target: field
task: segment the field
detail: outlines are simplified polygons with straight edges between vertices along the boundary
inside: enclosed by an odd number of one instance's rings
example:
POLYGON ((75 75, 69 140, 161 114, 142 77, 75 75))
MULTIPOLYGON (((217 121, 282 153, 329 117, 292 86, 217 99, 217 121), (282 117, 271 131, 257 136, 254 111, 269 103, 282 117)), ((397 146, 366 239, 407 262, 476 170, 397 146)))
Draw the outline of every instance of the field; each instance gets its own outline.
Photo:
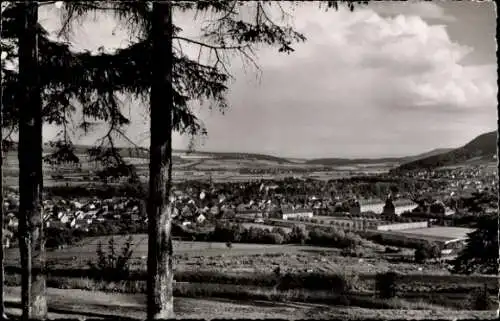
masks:
MULTIPOLYGON (((342 256, 339 249, 314 246, 246 244, 233 243, 230 249, 223 243, 174 241, 174 277, 180 283, 175 286, 177 310, 185 302, 199 302, 194 298, 200 296, 199 304, 204 307, 216 305, 222 316, 235 317, 242 314, 260 317, 308 318, 335 317, 364 318, 368 315, 386 318, 411 315, 417 318, 460 316, 467 315, 474 317, 484 312, 467 311, 459 314, 457 310, 468 300, 470 291, 487 284, 490 290, 498 286, 496 277, 470 276, 452 276, 438 264, 416 265, 411 262, 392 262, 380 246, 365 244, 363 258, 342 256), (351 307, 338 307, 333 303, 310 301, 299 303, 301 294, 311 299, 319 295, 319 299, 328 301, 331 294, 321 296, 321 291, 303 290, 286 294, 291 296, 286 303, 270 299, 275 291, 269 283, 274 279, 274 269, 279 266, 283 273, 304 273, 308 275, 315 272, 325 275, 342 274, 359 276, 357 290, 351 294, 351 307), (398 298, 392 304, 392 310, 380 310, 374 306, 370 310, 373 295, 375 274, 391 270, 400 273, 398 284, 398 298), (240 295, 265 296, 267 308, 255 313, 255 305, 240 295), (217 297, 229 299, 226 303, 217 305, 215 300, 208 298, 217 297)), ((88 267, 88 261, 96 261, 96 249, 100 242, 106 248, 110 237, 93 237, 84 240, 78 244, 47 253, 47 264, 50 270, 71 270, 88 267)), ((132 270, 146 272, 147 235, 133 235, 134 253, 130 262, 132 270)), ((54 276, 48 278, 53 287, 111 291, 111 288, 96 288, 89 280, 54 276)), ((73 306, 76 311, 84 310, 78 295, 88 296, 89 291, 80 294, 76 292, 66 299, 61 293, 54 306, 73 306)), ((18 265, 18 249, 8 249, 6 255, 6 266, 18 265)), ((128 236, 114 236, 118 248, 127 240, 128 236)), ((195 309, 190 314, 178 313, 182 317, 195 316, 207 310, 195 309)), ((144 288, 145 281, 129 281, 137 287, 144 288)), ((142 302, 133 313, 143 313, 142 302)), ((126 307, 112 307, 123 312, 126 307)), ((86 306, 94 306, 90 301, 86 306)), ((115 302, 121 301, 117 296, 115 302)))
POLYGON ((410 229, 401 231, 402 233, 407 234, 420 236, 432 238, 438 238, 442 237, 443 238, 451 239, 466 238, 467 234, 473 232, 474 229, 465 228, 445 227, 430 227, 432 228, 410 229))
MULTIPOLYGON (((198 179, 205 180, 211 179, 216 182, 231 182, 246 181, 258 179, 281 179, 292 175, 304 177, 309 177, 321 180, 326 180, 347 177, 352 175, 365 173, 386 172, 393 166, 385 163, 370 165, 352 163, 347 167, 327 166, 309 163, 304 160, 300 162, 263 155, 227 154, 220 155, 212 153, 188 154, 175 152, 173 163, 173 177, 174 181, 194 180, 198 179), (242 171, 247 169, 248 173, 243 175, 242 171)), ((48 186, 72 184, 72 186, 88 184, 92 181, 85 180, 84 177, 99 169, 94 163, 88 161, 88 157, 81 147, 77 154, 81 163, 81 170, 73 169, 64 170, 65 177, 72 176, 72 181, 63 180, 58 181, 52 180, 52 175, 63 173, 57 168, 53 168, 47 165, 44 166, 44 185, 48 186)), ((18 185, 18 166, 17 151, 7 153, 4 165, 4 176, 6 185, 14 187, 18 185)), ((127 162, 136 165, 139 176, 148 177, 148 160, 146 154, 136 157, 126 152, 123 156, 127 162)))
POLYGON ((444 242, 455 239, 464 238, 470 233, 475 230, 466 228, 446 227, 431 227, 429 228, 424 228, 412 229, 396 231, 391 231, 383 232, 383 234, 403 235, 403 236, 425 240, 430 241, 444 242))
MULTIPOLYGON (((384 254, 384 247, 369 243, 363 249, 363 258, 342 256, 339 249, 314 246, 288 245, 246 244, 233 243, 232 248, 228 248, 225 243, 173 241, 175 270, 182 271, 189 271, 198 270, 236 272, 271 273, 278 266, 287 271, 292 272, 314 271, 331 273, 344 272, 363 274, 371 274, 392 270, 400 273, 421 275, 422 274, 450 275, 439 265, 420 266, 410 262, 394 262, 389 254, 384 254)), ((47 252, 47 263, 54 268, 71 268, 86 267, 88 262, 96 260, 96 249, 100 241, 106 249, 109 237, 97 237, 86 239, 79 244, 61 249, 47 252)), ((138 269, 145 269, 147 250, 147 235, 133 235, 134 253, 132 260, 133 266, 138 269)), ((18 249, 7 249, 6 254, 6 265, 19 265, 19 259, 18 249)), ((119 248, 126 240, 127 236, 116 236, 115 241, 119 248)))

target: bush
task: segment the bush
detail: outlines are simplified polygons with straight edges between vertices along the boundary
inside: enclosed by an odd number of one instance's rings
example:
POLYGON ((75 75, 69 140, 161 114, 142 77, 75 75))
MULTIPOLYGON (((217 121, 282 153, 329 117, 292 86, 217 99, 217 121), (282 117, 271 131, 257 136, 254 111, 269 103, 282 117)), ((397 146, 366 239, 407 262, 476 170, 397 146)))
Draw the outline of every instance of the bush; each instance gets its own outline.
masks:
POLYGON ((305 244, 306 241, 308 236, 307 232, 303 226, 294 226, 289 234, 289 242, 292 243, 296 243, 305 244))
POLYGON ((47 249, 53 249, 58 248, 65 245, 72 245, 82 240, 84 236, 84 232, 77 230, 73 230, 69 228, 61 229, 48 227, 44 234, 48 236, 47 237, 45 245, 47 249))
POLYGON ((437 244, 433 243, 427 243, 429 244, 424 244, 416 249, 415 254, 415 261, 418 263, 422 263, 429 259, 432 259, 440 257, 441 253, 441 249, 440 248, 437 244))
POLYGON ((270 240, 271 242, 269 243, 276 244, 282 244, 284 241, 284 236, 278 233, 271 233, 269 234, 270 240))
POLYGON ((287 233, 283 228, 279 227, 273 227, 271 231, 273 233, 279 234, 285 239, 288 235, 287 233))
POLYGON ((472 310, 482 310, 482 311, 495 309, 494 308, 494 302, 490 299, 486 283, 484 287, 484 288, 479 289, 472 293, 470 300, 470 306, 472 310))
POLYGON ((375 283, 375 287, 376 293, 379 298, 388 299, 392 298, 396 296, 396 282, 397 274, 394 272, 390 271, 385 273, 377 273, 375 283))
POLYGON ((314 228, 309 233, 309 237, 306 243, 313 245, 334 247, 343 249, 347 248, 350 249, 354 249, 362 243, 362 239, 358 235, 351 233, 345 233, 342 231, 337 231, 331 228, 327 229, 321 228, 314 228))
POLYGON ((429 242, 425 241, 418 240, 404 239, 399 240, 388 237, 381 234, 367 234, 367 238, 372 241, 378 244, 388 246, 392 246, 405 248, 409 248, 418 249, 418 248, 429 244, 429 242))
POLYGON ((108 244, 108 252, 104 251, 101 241, 99 242, 96 250, 97 258, 97 263, 89 262, 90 269, 93 272, 100 275, 103 280, 123 280, 128 278, 130 271, 129 261, 133 253, 132 246, 133 237, 131 235, 123 246, 119 255, 117 252, 114 237, 110 237, 108 244))

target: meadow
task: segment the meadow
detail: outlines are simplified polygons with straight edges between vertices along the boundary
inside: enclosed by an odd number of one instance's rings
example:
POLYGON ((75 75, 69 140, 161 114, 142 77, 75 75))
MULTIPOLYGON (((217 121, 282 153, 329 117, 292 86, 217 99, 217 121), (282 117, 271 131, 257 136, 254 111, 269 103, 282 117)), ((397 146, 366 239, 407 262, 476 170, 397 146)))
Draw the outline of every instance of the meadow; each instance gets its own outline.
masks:
MULTIPOLYGON (((455 310, 463 308, 470 301, 470 292, 487 285, 493 297, 497 293, 498 281, 496 277, 451 275, 440 264, 418 265, 411 262, 390 262, 378 246, 365 250, 363 258, 343 256, 340 249, 302 245, 277 245, 233 243, 230 249, 225 243, 180 241, 174 240, 174 295, 178 297, 201 298, 224 298, 232 300, 260 300, 276 302, 300 302, 341 306, 346 304, 343 298, 322 289, 339 276, 345 276, 353 287, 348 296, 350 306, 375 309, 437 310, 448 309, 455 310), (376 274, 392 271, 398 272, 397 283, 398 298, 389 301, 373 298, 376 274), (276 291, 277 281, 289 274, 298 281, 296 289, 276 291), (281 271, 278 277, 275 269, 279 267, 281 271)), ((134 274, 127 281, 104 282, 92 278, 88 269, 89 263, 97 260, 96 249, 100 242, 106 250, 110 237, 95 237, 87 238, 73 246, 47 252, 48 286, 54 288, 130 293, 144 293, 145 287, 147 248, 147 234, 133 235, 133 256, 130 261, 131 269, 134 274)), ((18 249, 8 249, 6 255, 6 266, 19 266, 18 249)), ((7 268, 8 285, 19 285, 20 279, 7 268)), ((118 249, 127 241, 128 236, 113 236, 118 249)))

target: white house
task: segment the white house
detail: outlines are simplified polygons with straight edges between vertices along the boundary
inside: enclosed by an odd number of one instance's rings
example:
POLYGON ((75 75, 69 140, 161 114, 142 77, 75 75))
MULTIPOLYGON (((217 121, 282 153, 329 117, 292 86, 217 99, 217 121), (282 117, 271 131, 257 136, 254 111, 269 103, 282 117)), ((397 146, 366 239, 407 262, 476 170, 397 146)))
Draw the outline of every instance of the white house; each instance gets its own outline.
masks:
POLYGON ((10 231, 6 229, 3 229, 3 244, 4 248, 9 248, 10 246, 10 241, 13 236, 13 233, 10 231))
POLYGON ((361 200, 359 201, 360 207, 360 212, 363 213, 368 212, 372 212, 377 214, 381 214, 385 205, 385 202, 381 200, 377 199, 373 199, 369 200, 361 200))
POLYGON ((84 218, 85 217, 85 213, 82 211, 77 211, 75 214, 76 219, 80 220, 84 218))
POLYGON ((64 214, 59 218, 61 223, 65 224, 69 222, 70 219, 68 215, 64 214))
POLYGON ((414 210, 414 209, 418 207, 418 204, 410 200, 404 199, 399 199, 392 202, 395 208, 395 213, 396 215, 400 215, 405 212, 410 212, 414 210))
POLYGON ((18 218, 12 213, 7 214, 8 220, 7 226, 13 228, 17 228, 19 223, 19 222, 18 218))
POLYGON ((76 209, 80 209, 84 206, 82 204, 76 201, 72 204, 74 205, 76 209))
POLYGON ((206 219, 206 217, 202 214, 200 214, 196 219, 197 223, 203 223, 206 219))
POLYGON ((294 210, 283 210, 281 217, 283 220, 294 219, 301 218, 299 217, 306 218, 312 218, 313 216, 313 211, 309 209, 298 209, 294 210))

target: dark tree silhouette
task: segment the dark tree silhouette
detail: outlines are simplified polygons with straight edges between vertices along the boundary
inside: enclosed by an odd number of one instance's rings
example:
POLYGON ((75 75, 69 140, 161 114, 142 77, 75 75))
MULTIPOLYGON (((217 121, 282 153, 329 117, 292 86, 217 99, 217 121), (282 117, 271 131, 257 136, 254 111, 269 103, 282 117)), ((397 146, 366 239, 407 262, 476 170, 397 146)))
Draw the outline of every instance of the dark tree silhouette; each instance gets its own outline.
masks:
POLYGON ((488 274, 497 274, 499 271, 498 263, 499 257, 498 232, 498 217, 492 216, 488 216, 479 219, 477 225, 476 230, 468 235, 468 239, 465 247, 454 261, 452 272, 457 273, 470 274, 474 272, 488 274))
POLYGON ((38 6, 36 2, 25 2, 19 4, 18 52, 19 78, 19 86, 16 99, 20 110, 19 125, 19 147, 18 151, 19 167, 19 192, 20 196, 19 219, 19 244, 22 270, 21 293, 23 318, 45 319, 47 313, 46 292, 46 283, 43 273, 33 273, 33 271, 41 271, 45 264, 45 257, 43 239, 43 228, 41 196, 42 168, 42 99, 39 79, 38 46, 38 33, 37 29, 38 17, 38 6))
MULTIPOLYGON (((0 284, 2 285, 0 291, 0 318, 5 319, 6 317, 5 313, 4 296, 4 286, 3 288, 5 272, 4 271, 4 214, 4 201, 3 196, 4 192, 3 181, 3 161, 4 157, 3 130, 3 104, 0 104, 0 111, 0 220, 1 224, 0 229, 0 240, 2 241, 2 245, 0 249, 0 284)), ((3 68, 4 60, 2 56, 2 66, 3 68)), ((2 81, 4 77, 4 75, 2 71, 2 81)), ((2 45, 2 53, 4 49, 2 45)))

